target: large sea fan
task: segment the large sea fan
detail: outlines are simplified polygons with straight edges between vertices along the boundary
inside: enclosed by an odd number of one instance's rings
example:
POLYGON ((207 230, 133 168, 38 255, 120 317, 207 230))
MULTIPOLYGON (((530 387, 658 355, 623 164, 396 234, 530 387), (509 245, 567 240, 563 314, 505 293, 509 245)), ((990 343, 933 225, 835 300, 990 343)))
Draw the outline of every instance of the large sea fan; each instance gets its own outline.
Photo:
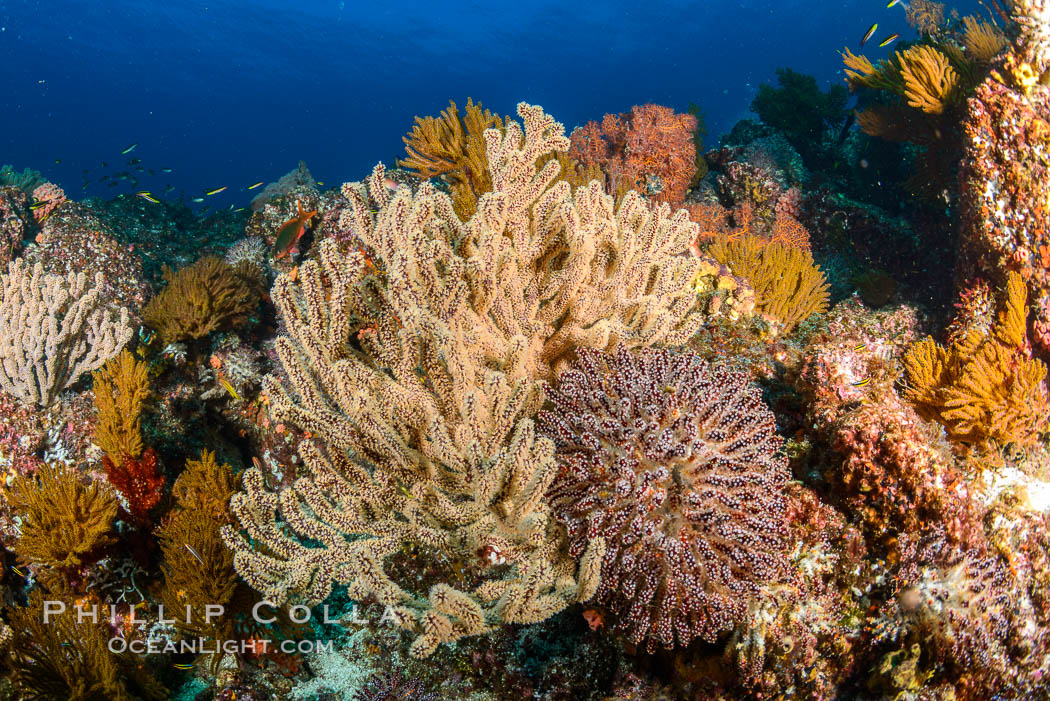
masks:
POLYGON ((568 532, 573 554, 582 552, 589 537, 604 536, 608 543, 597 600, 615 612, 618 625, 636 645, 646 641, 647 648, 683 646, 698 637, 711 641, 742 618, 748 602, 762 583, 783 579, 786 570, 783 484, 789 478, 772 415, 745 374, 706 364, 696 355, 649 349, 632 354, 624 349, 613 355, 581 349, 575 362, 548 391, 555 410, 540 412, 539 425, 556 443, 561 469, 549 495, 568 532))

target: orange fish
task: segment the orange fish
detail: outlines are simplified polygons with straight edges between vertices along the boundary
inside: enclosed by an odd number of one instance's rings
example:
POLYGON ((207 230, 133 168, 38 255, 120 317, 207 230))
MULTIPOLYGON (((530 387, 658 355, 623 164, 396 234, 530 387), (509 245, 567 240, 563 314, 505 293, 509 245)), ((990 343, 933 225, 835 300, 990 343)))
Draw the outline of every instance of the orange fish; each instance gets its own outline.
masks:
POLYGON ((301 202, 297 200, 298 214, 284 224, 278 229, 273 250, 274 258, 279 259, 287 255, 304 233, 309 220, 316 214, 317 210, 305 212, 301 206, 301 202))
POLYGON ((594 608, 588 608, 581 613, 592 631, 604 627, 604 616, 600 611, 594 608))

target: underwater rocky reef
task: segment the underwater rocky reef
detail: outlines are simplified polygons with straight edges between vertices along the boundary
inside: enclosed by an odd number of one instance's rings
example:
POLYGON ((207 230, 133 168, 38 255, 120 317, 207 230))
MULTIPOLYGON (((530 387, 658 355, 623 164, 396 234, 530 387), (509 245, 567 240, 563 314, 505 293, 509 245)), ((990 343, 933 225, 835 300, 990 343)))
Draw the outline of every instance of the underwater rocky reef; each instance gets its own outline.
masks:
POLYGON ((469 700, 860 699, 1050 699, 1050 8, 1044 0, 989 1, 994 21, 944 16, 943 5, 913 0, 907 12, 921 34, 877 63, 845 50, 846 85, 822 92, 814 79, 785 69, 757 94, 754 115, 706 149, 701 114, 646 103, 569 130, 536 104, 503 117, 472 101, 415 121, 402 159, 327 190, 302 165, 259 191, 249 208, 203 215, 147 193, 77 202, 33 171, 0 170, 0 552, 3 556, 0 699, 241 699, 469 700))

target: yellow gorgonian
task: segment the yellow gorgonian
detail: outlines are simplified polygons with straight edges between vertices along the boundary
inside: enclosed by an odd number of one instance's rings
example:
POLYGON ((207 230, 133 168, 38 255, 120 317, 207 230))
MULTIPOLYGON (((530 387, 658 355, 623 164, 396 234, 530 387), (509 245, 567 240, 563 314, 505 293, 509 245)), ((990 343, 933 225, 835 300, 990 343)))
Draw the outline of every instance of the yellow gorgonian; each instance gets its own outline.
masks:
POLYGON ((930 114, 941 114, 944 110, 949 97, 956 84, 958 77, 947 56, 936 49, 928 46, 915 46, 900 53, 901 76, 904 82, 904 95, 908 105, 930 114))
POLYGON ((1020 274, 1010 271, 1006 289, 1006 300, 990 333, 973 327, 948 348, 941 346, 928 337, 912 346, 904 357, 906 387, 903 396, 915 405, 920 414, 945 426, 948 436, 955 441, 983 446, 1030 445, 1046 430, 1050 408, 1045 381, 1047 373, 1046 365, 1023 352, 1026 345, 1027 290, 1020 274))
POLYGON ((826 279, 814 262, 809 251, 776 243, 767 243, 759 237, 743 236, 731 240, 719 239, 708 248, 708 254, 731 269, 733 274, 747 279, 754 292, 756 310, 778 322, 782 331, 789 332, 800 322, 815 313, 822 313, 828 309, 828 285, 826 279))

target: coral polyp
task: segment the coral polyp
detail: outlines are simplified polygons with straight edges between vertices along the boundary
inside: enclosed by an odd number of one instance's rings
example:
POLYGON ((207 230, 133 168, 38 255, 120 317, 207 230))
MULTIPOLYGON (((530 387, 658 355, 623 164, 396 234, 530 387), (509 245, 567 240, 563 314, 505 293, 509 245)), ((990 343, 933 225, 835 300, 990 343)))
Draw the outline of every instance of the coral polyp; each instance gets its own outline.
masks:
POLYGON ((548 394, 555 410, 539 413, 540 429, 555 441, 560 472, 549 493, 556 514, 567 527, 572 554, 579 554, 592 537, 606 537, 607 547, 597 599, 618 615, 617 625, 635 645, 644 642, 648 651, 686 645, 698 637, 711 642, 743 617, 750 597, 764 584, 786 576, 783 486, 788 476, 773 415, 745 374, 707 364, 697 356, 656 349, 610 354, 584 349, 548 394))

